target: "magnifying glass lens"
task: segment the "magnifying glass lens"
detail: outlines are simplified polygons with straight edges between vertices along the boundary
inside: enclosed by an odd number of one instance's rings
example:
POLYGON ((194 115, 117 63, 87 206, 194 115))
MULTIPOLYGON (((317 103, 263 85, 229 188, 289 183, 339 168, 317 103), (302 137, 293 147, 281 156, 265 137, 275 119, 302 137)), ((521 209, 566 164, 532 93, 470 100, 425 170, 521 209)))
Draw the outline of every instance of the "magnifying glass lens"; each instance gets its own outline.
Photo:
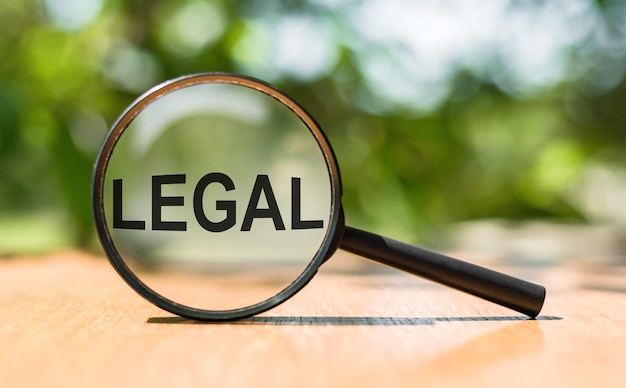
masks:
POLYGON ((332 182, 328 164, 312 130, 289 105, 276 99, 271 90, 254 83, 250 85, 200 78, 176 82, 144 96, 124 114, 111 132, 101 156, 108 159, 101 181, 106 234, 117 260, 114 264, 124 275, 156 296, 193 309, 212 311, 244 309, 271 299, 299 281, 305 283, 319 264, 324 246, 331 237, 334 203, 332 182))

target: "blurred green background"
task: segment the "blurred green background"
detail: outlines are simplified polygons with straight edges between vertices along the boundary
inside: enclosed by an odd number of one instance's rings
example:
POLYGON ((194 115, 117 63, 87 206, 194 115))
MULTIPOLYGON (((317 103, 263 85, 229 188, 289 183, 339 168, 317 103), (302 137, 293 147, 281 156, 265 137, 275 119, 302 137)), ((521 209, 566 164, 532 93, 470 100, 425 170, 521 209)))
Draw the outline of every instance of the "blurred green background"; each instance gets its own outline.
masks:
MULTIPOLYGON (((160 81, 195 72, 226 71, 247 74, 275 84, 304 105, 321 124, 334 147, 342 172, 347 223, 404 240, 435 245, 454 244, 460 225, 504 225, 534 220, 549 225, 579 225, 608 227, 621 235, 626 218, 626 114, 626 2, 581 0, 531 1, 342 0, 260 1, 193 0, 182 1, 60 0, 5 0, 0 5, 0 253, 4 256, 73 247, 97 249, 90 209, 90 183, 93 164, 102 139, 118 115, 140 94, 160 81)), ((502 236, 494 233, 478 239, 502 236)))

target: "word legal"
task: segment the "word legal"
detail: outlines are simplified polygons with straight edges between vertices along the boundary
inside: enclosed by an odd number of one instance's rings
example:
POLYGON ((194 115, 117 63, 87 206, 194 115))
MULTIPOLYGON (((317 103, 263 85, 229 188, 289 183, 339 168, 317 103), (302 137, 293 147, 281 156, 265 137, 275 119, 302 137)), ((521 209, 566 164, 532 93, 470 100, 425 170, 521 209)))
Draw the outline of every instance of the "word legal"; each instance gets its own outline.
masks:
MULTIPOLYGON (((206 215, 203 204, 204 193, 207 187, 212 184, 219 184, 227 191, 235 190, 234 181, 227 175, 216 171, 203 176, 196 184, 193 197, 193 209, 196 220, 201 227, 210 232, 223 232, 236 225, 236 200, 215 200, 215 209, 226 212, 221 220, 210 220, 206 215)), ((268 218, 272 220, 276 230, 286 230, 268 175, 257 175, 247 206, 240 231, 250 231, 254 220, 258 218, 268 218), (265 198, 268 207, 259 208, 259 201, 262 194, 265 198)), ((186 184, 186 174, 180 174, 152 176, 151 195, 152 202, 151 207, 152 218, 151 223, 152 230, 180 231, 187 231, 187 223, 183 221, 166 221, 162 219, 162 208, 166 206, 185 206, 185 200, 184 196, 162 196, 162 185, 186 184)), ((291 229, 314 229, 323 228, 323 220, 301 220, 301 178, 291 177, 291 229)), ((113 228, 146 230, 146 222, 142 220, 128 220, 123 218, 123 184, 122 179, 114 179, 113 184, 113 228)))

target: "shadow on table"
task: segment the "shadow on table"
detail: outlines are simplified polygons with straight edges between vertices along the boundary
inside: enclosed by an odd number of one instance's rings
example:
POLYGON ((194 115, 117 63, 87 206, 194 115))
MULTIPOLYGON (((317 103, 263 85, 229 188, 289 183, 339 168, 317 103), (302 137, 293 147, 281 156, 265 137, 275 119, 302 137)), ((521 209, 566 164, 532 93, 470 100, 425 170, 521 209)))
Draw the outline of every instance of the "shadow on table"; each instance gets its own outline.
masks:
POLYGON ((475 322, 498 321, 541 321, 562 320, 563 318, 555 316, 540 316, 535 318, 531 318, 523 316, 501 316, 469 317, 427 317, 421 318, 399 317, 335 317, 313 316, 256 316, 236 321, 220 322, 207 322, 190 319, 182 317, 172 316, 168 317, 152 317, 147 320, 147 323, 160 324, 224 324, 255 325, 301 325, 305 326, 309 325, 352 326, 409 326, 432 325, 437 323, 454 322, 475 322))

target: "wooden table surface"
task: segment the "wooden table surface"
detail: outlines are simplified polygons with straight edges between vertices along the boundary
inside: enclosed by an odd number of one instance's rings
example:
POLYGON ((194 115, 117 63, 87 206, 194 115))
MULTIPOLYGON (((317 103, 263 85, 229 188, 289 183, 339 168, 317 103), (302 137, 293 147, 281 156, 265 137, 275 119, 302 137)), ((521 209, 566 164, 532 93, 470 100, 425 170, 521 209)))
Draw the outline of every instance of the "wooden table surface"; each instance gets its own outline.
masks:
POLYGON ((626 387, 626 265, 575 263, 545 266, 496 268, 548 287, 548 295, 542 314, 535 320, 465 294, 401 273, 386 269, 344 253, 335 255, 300 293, 282 305, 262 315, 234 323, 201 323, 176 317, 146 302, 122 281, 105 259, 78 252, 62 252, 44 257, 0 259, 0 387, 101 387, 221 386, 334 387, 493 386, 626 387))

